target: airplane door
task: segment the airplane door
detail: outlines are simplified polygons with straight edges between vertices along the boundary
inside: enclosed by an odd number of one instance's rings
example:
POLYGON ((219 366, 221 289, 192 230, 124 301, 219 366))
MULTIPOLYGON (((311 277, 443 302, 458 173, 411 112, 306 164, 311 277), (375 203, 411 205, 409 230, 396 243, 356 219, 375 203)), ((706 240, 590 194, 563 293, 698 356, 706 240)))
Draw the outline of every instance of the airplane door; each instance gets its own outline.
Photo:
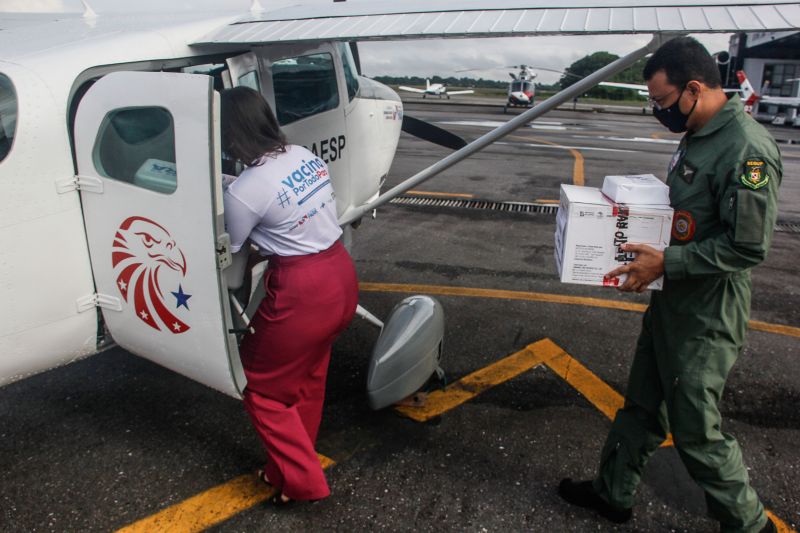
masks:
POLYGON ((115 341, 123 348, 237 398, 245 383, 234 336, 229 333, 231 322, 224 277, 219 275, 230 259, 224 231, 220 163, 218 94, 213 91, 211 78, 203 75, 137 72, 116 72, 99 79, 87 92, 79 106, 75 122, 75 143, 78 177, 97 296, 105 322, 115 341))

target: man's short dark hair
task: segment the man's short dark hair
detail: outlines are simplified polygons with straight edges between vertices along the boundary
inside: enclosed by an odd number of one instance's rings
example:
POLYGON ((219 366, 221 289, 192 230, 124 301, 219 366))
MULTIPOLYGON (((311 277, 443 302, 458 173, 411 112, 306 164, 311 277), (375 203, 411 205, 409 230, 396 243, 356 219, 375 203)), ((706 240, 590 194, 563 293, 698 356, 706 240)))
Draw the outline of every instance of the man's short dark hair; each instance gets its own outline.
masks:
POLYGON ((690 80, 697 80, 712 88, 721 87, 721 79, 716 62, 703 45, 693 38, 689 37, 681 37, 670 40, 660 47, 648 60, 643 71, 644 80, 650 80, 654 74, 664 69, 668 82, 672 85, 683 89, 690 80))

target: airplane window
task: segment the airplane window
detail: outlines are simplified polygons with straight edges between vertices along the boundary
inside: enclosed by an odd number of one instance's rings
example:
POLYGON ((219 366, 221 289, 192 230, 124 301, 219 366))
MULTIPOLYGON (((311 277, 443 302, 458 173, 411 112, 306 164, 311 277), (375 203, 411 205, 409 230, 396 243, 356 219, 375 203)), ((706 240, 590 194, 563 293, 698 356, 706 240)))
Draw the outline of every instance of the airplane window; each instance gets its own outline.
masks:
POLYGON ((349 45, 346 43, 338 43, 344 70, 345 78, 349 99, 351 102, 358 92, 359 88, 359 84, 356 72, 355 65, 349 45))
POLYGON ((327 52, 276 61, 272 66, 273 83, 275 98, 277 119, 282 126, 325 111, 337 108, 339 104, 339 97, 334 64, 332 56, 327 52))
POLYGON ((238 85, 248 87, 257 91, 260 92, 260 85, 257 73, 256 71, 251 71, 243 75, 238 78, 238 85))
POLYGON ((10 151, 12 146, 15 133, 18 108, 17 99, 13 84, 9 78, 0 72, 0 161, 4 160, 10 151))
POLYGON ((172 116, 166 109, 158 107, 140 107, 115 110, 106 115, 99 129, 93 152, 93 158, 96 169, 101 175, 160 193, 170 194, 177 189, 174 124, 172 116))

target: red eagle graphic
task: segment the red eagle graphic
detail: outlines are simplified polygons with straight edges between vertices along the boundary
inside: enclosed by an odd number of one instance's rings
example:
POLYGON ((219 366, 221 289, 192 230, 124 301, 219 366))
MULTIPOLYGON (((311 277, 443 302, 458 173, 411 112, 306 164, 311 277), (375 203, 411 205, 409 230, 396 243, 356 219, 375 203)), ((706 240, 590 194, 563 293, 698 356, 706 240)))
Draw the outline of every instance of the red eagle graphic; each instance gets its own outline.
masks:
POLYGON ((156 222, 140 216, 131 216, 124 221, 115 234, 112 250, 112 264, 117 276, 117 286, 124 300, 128 302, 131 295, 136 313, 140 320, 159 331, 163 328, 176 334, 186 332, 191 328, 167 309, 159 283, 159 270, 164 267, 180 272, 185 276, 186 270, 185 257, 167 230, 156 222))

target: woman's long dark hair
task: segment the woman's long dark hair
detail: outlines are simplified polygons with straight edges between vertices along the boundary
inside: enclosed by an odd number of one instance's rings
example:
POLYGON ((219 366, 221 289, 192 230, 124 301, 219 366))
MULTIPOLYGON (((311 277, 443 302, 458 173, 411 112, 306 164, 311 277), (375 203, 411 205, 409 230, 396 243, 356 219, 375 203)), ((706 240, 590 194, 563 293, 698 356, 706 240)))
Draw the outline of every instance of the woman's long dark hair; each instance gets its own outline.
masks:
POLYGON ((286 151, 286 140, 269 105, 260 93, 250 88, 241 86, 226 90, 221 93, 221 126, 222 148, 228 155, 248 166, 256 165, 262 156, 268 156, 286 151))

